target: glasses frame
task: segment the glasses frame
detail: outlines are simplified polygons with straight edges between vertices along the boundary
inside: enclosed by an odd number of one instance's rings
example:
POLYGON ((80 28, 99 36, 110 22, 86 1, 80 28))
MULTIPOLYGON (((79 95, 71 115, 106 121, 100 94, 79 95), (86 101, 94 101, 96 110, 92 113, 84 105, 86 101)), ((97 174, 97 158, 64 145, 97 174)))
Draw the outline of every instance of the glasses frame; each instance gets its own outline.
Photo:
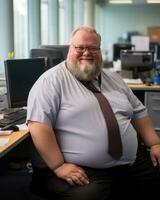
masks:
POLYGON ((77 53, 82 54, 87 50, 89 52, 93 54, 95 54, 99 53, 100 49, 100 47, 92 46, 78 46, 74 44, 71 45, 75 48, 75 49, 77 53))

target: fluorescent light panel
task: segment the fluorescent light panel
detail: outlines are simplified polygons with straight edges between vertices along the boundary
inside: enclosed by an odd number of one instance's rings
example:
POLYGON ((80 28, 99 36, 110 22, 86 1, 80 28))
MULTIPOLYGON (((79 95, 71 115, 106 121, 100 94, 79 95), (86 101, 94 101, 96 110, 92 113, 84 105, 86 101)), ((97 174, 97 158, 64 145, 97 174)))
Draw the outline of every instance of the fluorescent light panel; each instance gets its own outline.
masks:
POLYGON ((132 2, 132 0, 109 0, 109 3, 114 4, 131 4, 132 2))
POLYGON ((147 3, 160 3, 160 0, 147 0, 147 3))
MULTIPOLYGON (((109 0, 107 1, 111 4, 131 4, 138 1, 133 0, 109 0)), ((146 0, 146 3, 150 3, 154 4, 158 3, 156 4, 160 3, 160 0, 146 0)), ((145 2, 145 0, 144 0, 144 4, 145 2)))

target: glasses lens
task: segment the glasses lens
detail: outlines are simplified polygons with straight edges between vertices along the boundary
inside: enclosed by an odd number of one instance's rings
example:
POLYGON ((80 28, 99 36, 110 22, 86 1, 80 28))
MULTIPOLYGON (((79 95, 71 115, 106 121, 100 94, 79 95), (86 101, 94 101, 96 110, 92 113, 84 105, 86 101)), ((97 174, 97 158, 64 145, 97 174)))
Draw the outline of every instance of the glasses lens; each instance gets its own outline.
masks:
POLYGON ((99 50, 99 48, 95 47, 89 47, 88 50, 92 53, 97 53, 99 50))
POLYGON ((84 53, 85 52, 85 48, 83 47, 75 47, 76 51, 79 53, 84 53))
POLYGON ((78 53, 84 53, 86 50, 90 52, 91 53, 96 53, 101 49, 98 47, 91 47, 93 46, 89 47, 77 46, 73 45, 77 52, 78 53))

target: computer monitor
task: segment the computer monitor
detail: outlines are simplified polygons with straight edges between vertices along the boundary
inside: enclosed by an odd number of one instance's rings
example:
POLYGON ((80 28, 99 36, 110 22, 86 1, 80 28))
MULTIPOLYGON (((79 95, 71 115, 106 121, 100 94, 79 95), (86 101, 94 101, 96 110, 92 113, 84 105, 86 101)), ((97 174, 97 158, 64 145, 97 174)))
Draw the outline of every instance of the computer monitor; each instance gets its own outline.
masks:
POLYGON ((11 108, 18 108, 23 107, 27 105, 27 100, 29 92, 32 86, 39 77, 41 74, 45 72, 45 59, 43 58, 27 58, 25 59, 9 59, 4 61, 5 71, 6 81, 7 93, 8 107, 11 108))
POLYGON ((62 52, 63 58, 64 61, 67 57, 68 52, 69 48, 69 45, 42 45, 41 48, 53 49, 54 50, 62 52))
POLYGON ((62 45, 47 45, 45 46, 41 46, 40 48, 32 49, 31 49, 30 53, 30 57, 45 57, 46 59, 46 69, 48 69, 52 67, 53 67, 61 62, 66 59, 67 54, 68 50, 68 46, 62 45))
POLYGON ((119 60, 120 59, 120 55, 122 50, 133 50, 131 49, 135 46, 130 43, 115 43, 113 46, 113 61, 119 60))
POLYGON ((131 70, 133 73, 133 78, 140 78, 139 76, 141 72, 151 71, 153 66, 153 52, 151 51, 136 51, 126 50, 122 50, 121 53, 121 64, 122 70, 131 70))
POLYGON ((46 61, 45 67, 46 65, 46 70, 51 68, 63 61, 63 57, 62 52, 51 49, 43 48, 33 48, 35 49, 31 49, 30 53, 30 57, 33 58, 41 58, 41 57, 45 58, 45 63, 46 61))

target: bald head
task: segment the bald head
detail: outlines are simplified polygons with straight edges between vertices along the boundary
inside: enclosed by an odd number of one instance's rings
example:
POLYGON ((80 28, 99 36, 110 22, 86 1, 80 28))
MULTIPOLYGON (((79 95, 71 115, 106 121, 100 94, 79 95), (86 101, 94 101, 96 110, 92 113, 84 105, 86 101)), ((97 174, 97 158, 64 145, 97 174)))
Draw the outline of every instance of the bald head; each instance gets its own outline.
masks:
POLYGON ((72 32, 71 35, 70 43, 72 43, 74 39, 75 38, 77 33, 86 32, 93 36, 94 38, 95 36, 95 40, 96 38, 99 44, 100 47, 101 41, 101 37, 99 33, 97 33, 97 32, 94 28, 85 26, 82 27, 79 27, 72 32))

